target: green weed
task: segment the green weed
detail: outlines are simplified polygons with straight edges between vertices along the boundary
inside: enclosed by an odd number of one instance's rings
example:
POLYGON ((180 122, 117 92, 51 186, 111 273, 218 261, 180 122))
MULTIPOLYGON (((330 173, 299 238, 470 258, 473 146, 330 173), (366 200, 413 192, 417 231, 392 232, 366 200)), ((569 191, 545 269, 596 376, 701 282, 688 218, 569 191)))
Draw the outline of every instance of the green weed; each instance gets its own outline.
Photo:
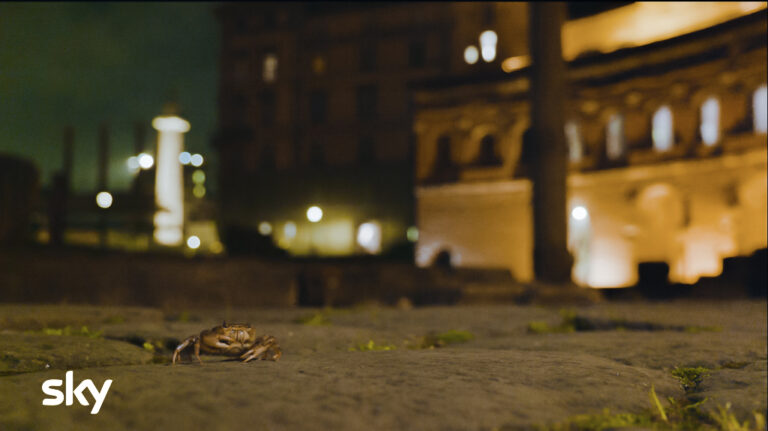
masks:
POLYGON ((361 343, 349 348, 349 351, 385 351, 394 350, 398 347, 390 344, 377 344, 372 340, 370 340, 366 343, 361 343))
POLYGON ((671 372, 673 376, 679 379, 686 392, 692 392, 697 390, 703 378, 709 375, 710 370, 703 367, 677 367, 671 372))
MULTIPOLYGON (((44 328, 39 332, 45 335, 62 336, 83 336, 91 338, 102 338, 102 331, 91 331, 87 326, 83 326, 78 330, 72 328, 72 327, 68 325, 62 328, 44 328)), ((26 334, 32 334, 37 333, 34 331, 27 331, 26 334)))
POLYGON ((311 326, 318 326, 331 325, 332 323, 328 318, 325 312, 320 311, 313 314, 299 318, 294 322, 301 324, 311 326))
POLYGON ((611 413, 609 409, 604 409, 602 413, 589 415, 577 415, 565 421, 548 426, 538 427, 539 430, 556 431, 596 431, 637 427, 661 430, 684 431, 700 430, 713 431, 756 431, 765 429, 765 418, 763 414, 757 412, 753 413, 753 422, 749 421, 739 422, 730 410, 730 402, 723 407, 718 405, 718 412, 710 414, 704 412, 699 408, 707 399, 692 404, 686 400, 677 400, 668 397, 669 404, 668 408, 663 407, 653 387, 649 392, 652 408, 636 414, 626 413, 611 413))

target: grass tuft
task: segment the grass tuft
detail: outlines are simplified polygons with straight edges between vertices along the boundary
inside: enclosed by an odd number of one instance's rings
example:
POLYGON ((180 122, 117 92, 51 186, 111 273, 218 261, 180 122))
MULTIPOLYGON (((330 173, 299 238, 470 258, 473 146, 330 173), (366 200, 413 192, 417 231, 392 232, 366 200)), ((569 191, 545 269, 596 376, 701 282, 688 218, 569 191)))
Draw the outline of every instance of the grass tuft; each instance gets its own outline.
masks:
POLYGON ((317 312, 300 318, 295 320, 295 323, 311 326, 320 326, 331 325, 332 323, 328 318, 325 312, 321 311, 317 312))
POLYGON ((686 392, 693 392, 697 390, 704 377, 708 376, 710 371, 709 369, 702 367, 677 367, 671 372, 673 376, 679 379, 683 387, 686 392))
POLYGON ((384 351, 395 350, 396 346, 389 344, 377 344, 372 340, 370 340, 366 343, 360 343, 355 346, 349 348, 349 351, 384 351))
POLYGON ((90 330, 87 326, 83 326, 78 330, 72 328, 72 327, 68 325, 62 328, 43 328, 40 332, 32 331, 26 331, 27 334, 41 333, 45 335, 62 336, 83 336, 91 338, 102 338, 102 331, 94 331, 90 330))

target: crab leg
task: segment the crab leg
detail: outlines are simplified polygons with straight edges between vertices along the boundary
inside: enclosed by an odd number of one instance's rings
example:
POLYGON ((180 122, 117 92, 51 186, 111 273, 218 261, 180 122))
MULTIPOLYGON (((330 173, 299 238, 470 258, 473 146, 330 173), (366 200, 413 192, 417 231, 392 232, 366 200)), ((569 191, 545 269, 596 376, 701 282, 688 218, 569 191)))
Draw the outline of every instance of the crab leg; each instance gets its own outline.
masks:
POLYGON ((275 352, 271 359, 277 361, 282 355, 281 351, 274 337, 270 336, 264 336, 259 344, 247 351, 239 357, 245 362, 248 362, 253 359, 257 358, 262 359, 266 359, 269 348, 275 352))
POLYGON ((248 351, 243 355, 242 354, 241 358, 245 357, 242 362, 248 362, 253 359, 260 355, 268 350, 269 346, 263 345, 262 346, 258 346, 248 351))
POLYGON ((199 353, 200 343, 199 336, 191 336, 183 341, 175 350, 173 356, 172 360, 172 364, 175 364, 181 352, 187 348, 190 344, 195 343, 195 355, 200 362, 199 353))

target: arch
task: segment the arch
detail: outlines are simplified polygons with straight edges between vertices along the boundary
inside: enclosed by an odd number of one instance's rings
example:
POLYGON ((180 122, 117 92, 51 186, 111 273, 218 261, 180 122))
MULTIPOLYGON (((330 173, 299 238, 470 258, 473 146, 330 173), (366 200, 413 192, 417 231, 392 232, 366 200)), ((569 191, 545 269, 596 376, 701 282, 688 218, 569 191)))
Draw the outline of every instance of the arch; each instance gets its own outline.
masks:
POLYGON ((453 143, 450 134, 443 133, 436 139, 434 156, 428 176, 429 180, 440 182, 448 181, 452 181, 456 179, 458 175, 458 170, 453 157, 453 143))
POLYGON ((700 118, 699 131, 702 143, 706 146, 713 146, 719 142, 720 138, 720 103, 718 98, 714 96, 710 96, 700 105, 700 118))
MULTIPOLYGON (((494 137, 494 141, 499 134, 499 129, 496 124, 488 123, 484 123, 476 126, 471 129, 467 142, 460 150, 459 160, 463 163, 476 163, 480 160, 483 143, 483 140, 490 136, 494 137)), ((497 149, 494 147, 494 153, 498 154, 497 149)), ((493 146, 497 147, 495 142, 493 146)))
POLYGON ((768 90, 765 82, 754 91, 752 99, 753 125, 755 133, 768 133, 768 90))
POLYGON ((566 122, 564 128, 565 135, 568 148, 569 159, 572 163, 580 161, 584 155, 584 147, 581 132, 580 123, 576 120, 572 119, 567 121, 566 122))
POLYGON ((609 114, 606 127, 605 154, 609 160, 618 160, 622 158, 626 155, 627 146, 624 128, 624 117, 622 113, 618 112, 613 112, 609 114))
POLYGON ((652 119, 652 139, 654 151, 665 152, 671 150, 674 145, 674 129, 672 109, 667 105, 661 105, 655 112, 652 119))
POLYGON ((498 154, 497 139, 495 135, 491 134, 487 134, 481 139, 477 156, 475 159, 475 164, 481 166, 494 166, 501 165, 502 161, 498 154))
POLYGON ((435 166, 438 148, 436 143, 443 137, 448 137, 449 139, 455 134, 451 132, 450 128, 443 124, 427 123, 417 123, 415 129, 417 138, 416 151, 416 173, 418 181, 423 181, 429 179, 433 174, 435 166))

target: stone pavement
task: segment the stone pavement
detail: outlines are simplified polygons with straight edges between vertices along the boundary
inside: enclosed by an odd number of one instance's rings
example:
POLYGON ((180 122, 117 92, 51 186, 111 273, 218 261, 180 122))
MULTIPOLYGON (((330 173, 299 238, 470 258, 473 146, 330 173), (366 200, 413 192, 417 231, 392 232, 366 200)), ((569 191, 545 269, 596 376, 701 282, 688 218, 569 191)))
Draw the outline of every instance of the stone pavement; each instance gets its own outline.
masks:
POLYGON ((0 304, 0 430, 191 430, 229 430, 247 427, 274 430, 438 429, 443 430, 525 429, 562 422, 584 414, 617 413, 654 414, 649 394, 652 386, 665 408, 670 410, 669 398, 691 402, 707 398, 700 408, 706 415, 730 403, 730 412, 743 421, 766 409, 766 301, 604 303, 567 308, 531 306, 469 306, 399 309, 374 306, 326 310, 309 309, 193 310, 173 315, 145 308, 0 304), (205 356, 202 366, 185 359, 182 365, 169 366, 170 348, 184 338, 222 321, 247 322, 279 339, 285 356, 278 362, 259 361, 243 364, 223 357, 205 356), (99 389, 106 379, 114 380, 99 413, 95 415, 75 400, 74 405, 43 406, 41 386, 46 379, 64 379, 65 370, 74 370, 74 382, 91 378, 99 389), (676 369, 704 369, 700 383, 686 389, 672 372, 676 369))

